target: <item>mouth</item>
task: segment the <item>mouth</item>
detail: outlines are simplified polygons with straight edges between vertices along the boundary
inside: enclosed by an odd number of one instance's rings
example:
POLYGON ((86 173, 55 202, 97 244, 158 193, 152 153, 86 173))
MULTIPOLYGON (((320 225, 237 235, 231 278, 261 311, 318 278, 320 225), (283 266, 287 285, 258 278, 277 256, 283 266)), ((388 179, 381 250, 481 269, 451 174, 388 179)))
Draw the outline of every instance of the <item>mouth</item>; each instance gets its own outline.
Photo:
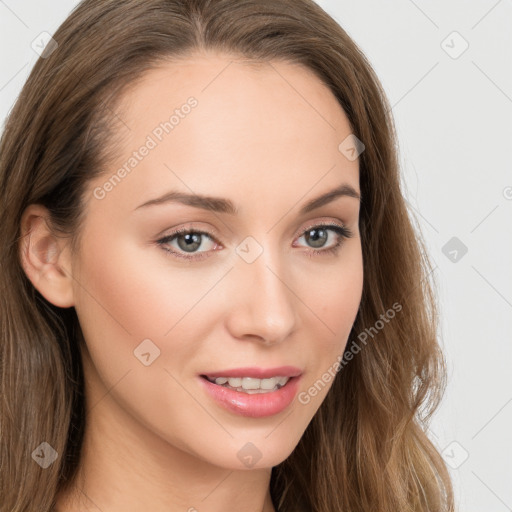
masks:
POLYGON ((302 375, 302 371, 296 367, 284 366, 271 369, 251 368, 242 368, 198 375, 204 390, 210 398, 219 405, 238 415, 259 418, 275 415, 285 410, 293 401, 298 391, 302 375))

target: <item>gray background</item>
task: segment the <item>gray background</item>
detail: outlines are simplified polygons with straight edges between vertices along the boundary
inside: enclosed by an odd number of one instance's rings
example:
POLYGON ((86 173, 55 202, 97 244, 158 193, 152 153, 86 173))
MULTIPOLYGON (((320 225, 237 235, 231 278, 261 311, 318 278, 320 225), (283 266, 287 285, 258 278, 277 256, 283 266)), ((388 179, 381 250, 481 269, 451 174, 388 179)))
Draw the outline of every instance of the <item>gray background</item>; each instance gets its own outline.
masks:
MULTIPOLYGON (((317 2, 332 15, 364 51, 377 72, 390 100, 397 125, 406 198, 418 229, 426 239, 433 264, 442 318, 440 337, 448 362, 449 380, 444 400, 431 425, 431 437, 451 467, 459 510, 471 512, 502 512, 512 509, 512 392, 510 367, 512 362, 512 240, 511 231, 512 209, 512 3, 506 0, 426 2, 408 0, 378 1, 325 1, 317 2)), ((0 0, 0 118, 3 122, 38 56, 30 46, 42 31, 53 33, 77 2, 72 0, 32 1, 0 0)))

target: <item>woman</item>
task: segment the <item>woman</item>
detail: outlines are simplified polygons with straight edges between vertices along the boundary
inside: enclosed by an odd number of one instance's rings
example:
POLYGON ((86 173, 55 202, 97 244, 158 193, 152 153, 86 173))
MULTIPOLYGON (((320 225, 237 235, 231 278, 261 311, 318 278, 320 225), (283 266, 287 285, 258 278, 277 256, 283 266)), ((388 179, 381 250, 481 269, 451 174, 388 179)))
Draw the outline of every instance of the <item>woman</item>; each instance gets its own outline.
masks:
POLYGON ((296 0, 84 0, 49 40, 8 118, 0 149, 2 270, 1 409, 1 511, 163 510, 216 511, 453 511, 453 491, 444 462, 426 434, 429 419, 438 404, 445 384, 444 363, 436 338, 436 304, 428 278, 431 270, 422 241, 413 229, 401 190, 393 123, 382 87, 361 51, 338 24, 311 0, 296 0))

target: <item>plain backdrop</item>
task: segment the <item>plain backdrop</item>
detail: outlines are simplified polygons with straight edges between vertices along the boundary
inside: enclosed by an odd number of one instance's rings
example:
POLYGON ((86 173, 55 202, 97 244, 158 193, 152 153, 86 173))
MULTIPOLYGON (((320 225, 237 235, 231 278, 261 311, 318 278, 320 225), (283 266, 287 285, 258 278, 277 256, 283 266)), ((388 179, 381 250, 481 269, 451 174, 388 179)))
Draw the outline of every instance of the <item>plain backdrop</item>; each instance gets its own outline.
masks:
MULTIPOLYGON (((377 73, 390 100, 398 131, 404 190, 411 214, 427 243, 433 265, 441 314, 440 338, 448 364, 448 387, 443 401, 431 424, 431 437, 449 464, 455 485, 458 510, 470 512, 502 512, 512 509, 512 383, 512 164, 512 2, 505 0, 452 1, 372 0, 326 0, 318 2, 348 33, 364 51, 377 73)), ((0 0, 0 117, 2 125, 38 56, 30 46, 42 32, 53 33, 78 2, 73 0, 0 0)))

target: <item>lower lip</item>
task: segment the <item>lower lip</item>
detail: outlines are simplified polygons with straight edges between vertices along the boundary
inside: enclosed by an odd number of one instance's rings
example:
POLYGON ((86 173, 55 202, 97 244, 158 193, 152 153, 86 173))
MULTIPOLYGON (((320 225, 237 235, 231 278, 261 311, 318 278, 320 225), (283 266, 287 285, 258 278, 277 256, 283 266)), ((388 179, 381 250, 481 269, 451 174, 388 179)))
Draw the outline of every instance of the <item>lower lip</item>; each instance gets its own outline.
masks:
POLYGON ((207 393, 219 404, 225 408, 242 416, 257 418, 275 415, 286 409, 294 399, 297 393, 299 381, 301 376, 290 378, 286 384, 280 389, 271 392, 250 394, 230 389, 211 382, 203 377, 199 377, 207 393))

